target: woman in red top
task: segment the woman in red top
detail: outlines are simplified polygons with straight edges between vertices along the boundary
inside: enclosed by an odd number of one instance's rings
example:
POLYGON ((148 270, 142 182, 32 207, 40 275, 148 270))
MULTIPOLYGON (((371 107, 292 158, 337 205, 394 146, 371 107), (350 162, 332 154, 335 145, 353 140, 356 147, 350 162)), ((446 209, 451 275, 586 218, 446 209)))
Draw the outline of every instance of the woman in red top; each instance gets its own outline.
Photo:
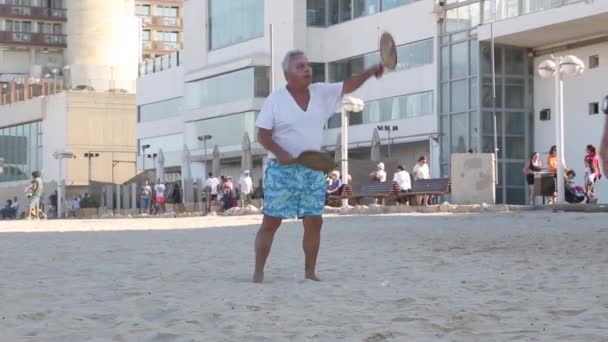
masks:
POLYGON ((590 199, 595 198, 594 193, 594 184, 597 180, 601 179, 600 162, 596 152, 596 148, 592 145, 587 145, 586 150, 586 155, 584 159, 585 167, 585 181, 586 189, 590 199))

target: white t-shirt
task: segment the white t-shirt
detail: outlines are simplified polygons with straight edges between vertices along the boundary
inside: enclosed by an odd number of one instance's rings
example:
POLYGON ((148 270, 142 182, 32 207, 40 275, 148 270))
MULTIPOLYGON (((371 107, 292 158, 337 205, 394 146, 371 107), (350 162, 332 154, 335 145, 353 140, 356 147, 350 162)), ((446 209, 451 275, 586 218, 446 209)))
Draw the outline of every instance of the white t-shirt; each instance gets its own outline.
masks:
MULTIPOLYGON (((334 114, 341 104, 343 83, 314 83, 309 86, 310 98, 306 112, 301 109, 285 86, 275 91, 266 99, 256 122, 256 126, 265 129, 272 130, 273 140, 294 158, 298 157, 301 152, 308 150, 320 150, 322 144, 323 128, 327 120, 334 114)), ((269 151, 269 159, 276 157, 269 151)))
POLYGON ((241 179, 239 183, 241 193, 246 195, 252 192, 252 180, 250 176, 246 176, 241 179))
POLYGON ((164 197, 165 195, 166 188, 164 184, 160 183, 162 184, 157 184, 154 186, 155 194, 156 192, 156 197, 164 197))
POLYGON ((421 166, 418 162, 413 170, 414 175, 415 179, 430 179, 430 170, 428 164, 426 163, 421 166))
POLYGON ((379 182, 386 182, 387 176, 385 171, 383 170, 377 170, 376 173, 376 178, 377 178, 379 182))
POLYGON ((403 170, 404 171, 399 171, 394 174, 394 176, 393 181, 399 184, 400 188, 400 190, 411 190, 411 180, 410 175, 407 171, 403 170))
POLYGON ((211 177, 213 178, 208 178, 205 182, 205 187, 207 187, 211 188, 211 194, 213 195, 217 195, 218 191, 219 181, 216 177, 211 177))

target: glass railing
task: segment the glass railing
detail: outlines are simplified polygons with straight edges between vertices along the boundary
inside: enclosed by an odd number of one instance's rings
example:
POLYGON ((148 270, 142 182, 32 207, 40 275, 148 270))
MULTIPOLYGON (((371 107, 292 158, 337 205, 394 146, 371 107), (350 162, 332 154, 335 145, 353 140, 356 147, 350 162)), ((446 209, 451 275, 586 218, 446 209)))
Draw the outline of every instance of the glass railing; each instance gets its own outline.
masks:
POLYGON ((492 9, 495 9, 496 21, 507 19, 545 10, 556 8, 573 4, 586 1, 588 0, 521 0, 517 1, 507 0, 486 0, 484 3, 484 24, 490 23, 492 20, 492 9))
POLYGON ((140 63, 139 68, 139 76, 141 76, 155 73, 175 67, 179 66, 181 63, 181 51, 176 51, 172 53, 151 59, 146 60, 140 63))

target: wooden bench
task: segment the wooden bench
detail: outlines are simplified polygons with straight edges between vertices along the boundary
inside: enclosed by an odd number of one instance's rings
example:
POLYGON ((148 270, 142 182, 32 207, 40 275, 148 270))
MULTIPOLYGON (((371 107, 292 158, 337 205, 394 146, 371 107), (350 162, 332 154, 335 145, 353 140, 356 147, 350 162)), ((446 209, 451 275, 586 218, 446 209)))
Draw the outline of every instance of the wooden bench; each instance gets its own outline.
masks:
POLYGON ((448 178, 436 178, 434 179, 417 179, 412 182, 412 190, 405 194, 399 195, 399 199, 403 199, 408 200, 412 203, 412 199, 415 199, 415 196, 422 196, 426 195, 433 196, 440 196, 450 194, 451 190, 451 180, 448 178))
POLYGON ((350 197, 355 200, 356 204, 358 204, 362 198, 374 198, 376 202, 380 202, 380 204, 384 204, 384 199, 389 198, 396 198, 400 195, 400 190, 399 185, 395 182, 374 182, 372 183, 364 184, 361 188, 361 193, 350 197))
POLYGON ((342 200, 345 199, 351 199, 356 201, 357 202, 360 200, 361 196, 357 196, 353 195, 352 188, 350 184, 346 184, 341 186, 341 190, 340 191, 341 195, 337 196, 331 195, 327 197, 327 204, 330 206, 338 207, 342 205, 342 200))

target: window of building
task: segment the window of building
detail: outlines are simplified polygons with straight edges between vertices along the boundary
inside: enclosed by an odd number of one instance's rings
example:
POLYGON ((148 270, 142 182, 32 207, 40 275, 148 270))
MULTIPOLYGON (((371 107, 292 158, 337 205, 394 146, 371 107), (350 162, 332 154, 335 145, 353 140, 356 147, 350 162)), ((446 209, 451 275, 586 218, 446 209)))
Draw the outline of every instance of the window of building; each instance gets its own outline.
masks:
POLYGON ((263 36, 264 32, 264 0, 233 0, 229 1, 223 0, 209 0, 209 49, 216 49, 235 44, 255 38, 263 36))
POLYGON ((221 146, 241 145, 244 132, 247 132, 253 143, 257 140, 257 130, 255 123, 258 115, 258 111, 250 111, 246 112, 233 114, 196 121, 192 123, 197 136, 208 134, 213 135, 212 143, 221 146), (230 134, 221 134, 224 132, 233 132, 230 134))
POLYGON ((592 102, 594 103, 589 103, 589 115, 594 115, 599 113, 599 102, 592 102))
POLYGON ((307 0, 307 26, 320 26, 322 27, 327 26, 327 21, 326 14, 327 6, 326 0, 307 0))
POLYGON ((324 26, 333 25, 361 17, 375 14, 382 11, 389 10, 396 7, 409 4, 421 0, 307 0, 307 24, 310 26, 324 26))
POLYGON ((158 41, 171 42, 177 42, 178 40, 179 33, 177 32, 162 31, 158 31, 156 34, 156 40, 158 41))
POLYGON ((153 121, 162 119, 170 117, 178 116, 183 109, 183 97, 175 98, 157 102, 138 106, 138 122, 142 122, 153 121))
POLYGON ((42 169, 41 122, 31 123, 8 127, 0 128, 0 158, 4 159, 3 171, 0 175, 0 182, 4 182, 26 180, 30 178, 33 171, 38 171, 42 169))
POLYGON ((150 5, 136 5, 135 12, 136 15, 141 16, 149 16, 151 11, 150 10, 150 5))
POLYGON ((588 64, 590 69, 596 68, 599 67, 599 55, 594 55, 589 57, 589 62, 588 64))
POLYGON ((325 64, 323 63, 310 63, 312 70, 312 82, 324 82, 325 80, 325 64))
POLYGON ((382 0, 382 10, 388 10, 404 5, 409 4, 417 0, 382 0))
MULTIPOLYGON (((145 150, 146 155, 156 153, 161 149, 162 149, 164 153, 169 152, 182 151, 184 147, 184 138, 182 133, 172 134, 148 138, 143 138, 139 139, 139 146, 138 150, 142 152, 142 145, 150 145, 150 147, 145 150)), ((146 162, 147 165, 152 165, 153 161, 149 158, 146 162)))
POLYGON ((23 6, 31 6, 32 4, 32 0, 6 0, 6 4, 12 5, 23 6))
MULTIPOLYGON (((349 126, 364 124, 375 123, 401 119, 405 119, 433 114, 433 91, 428 91, 420 93, 411 94, 394 97, 371 101, 367 101, 363 111, 359 113, 351 113, 349 119, 349 126)), ((328 121, 326 127, 329 129, 341 127, 341 118, 340 113, 335 113, 328 121)))
POLYGON ((269 95, 269 90, 270 80, 268 67, 252 67, 224 74, 187 83, 186 86, 186 108, 191 109, 213 106, 256 97, 265 97, 269 95))
POLYGON ((38 31, 39 33, 50 34, 62 34, 62 24, 41 23, 39 21, 38 26, 38 31))
POLYGON ((32 22, 30 21, 8 20, 6 20, 6 31, 14 32, 18 32, 31 33, 32 31, 32 22))
MULTIPOLYGON (((42 0, 41 2, 41 6, 45 8, 62 9, 64 8, 63 1, 64 0, 42 0)), ((27 0, 30 1, 32 0, 27 0)))
MULTIPOLYGON (((402 45, 397 47, 398 63, 395 70, 405 70, 433 63, 433 38, 402 45)), ((329 73, 329 79, 333 82, 342 81, 362 72, 367 68, 380 62, 379 52, 375 51, 367 54, 339 61, 329 63, 328 67, 329 73)))
POLYGON ((142 40, 146 41, 150 41, 151 36, 151 32, 148 30, 143 30, 142 33, 142 40))
POLYGON ((178 8, 176 7, 170 7, 158 6, 156 9, 156 15, 158 16, 171 17, 177 17, 178 15, 178 8))
POLYGON ((353 18, 356 18, 364 16, 372 15, 378 12, 380 8, 379 4, 379 0, 353 0, 353 18))

